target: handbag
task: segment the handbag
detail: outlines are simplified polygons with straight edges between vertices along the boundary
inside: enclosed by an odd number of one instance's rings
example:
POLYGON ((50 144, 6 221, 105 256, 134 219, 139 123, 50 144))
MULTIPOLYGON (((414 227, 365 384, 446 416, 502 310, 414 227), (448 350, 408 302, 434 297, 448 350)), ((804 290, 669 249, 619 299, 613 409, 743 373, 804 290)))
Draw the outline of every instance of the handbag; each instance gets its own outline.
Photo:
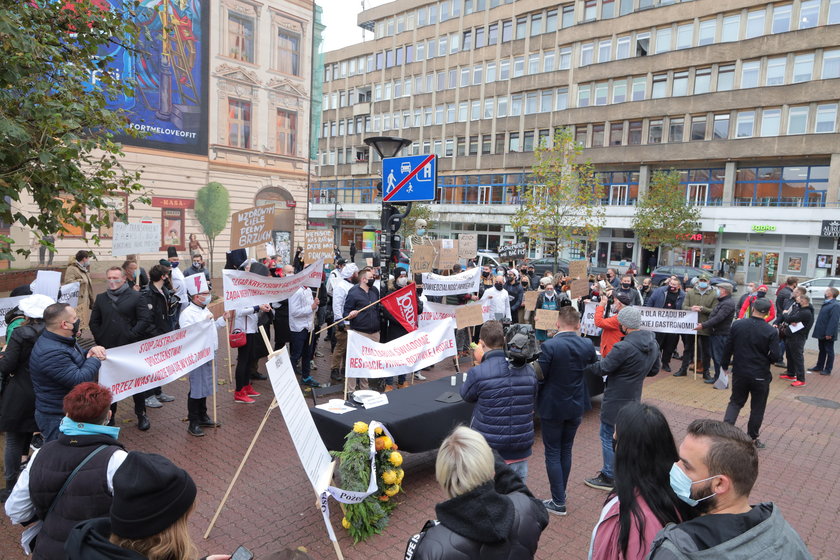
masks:
POLYGON ((240 329, 234 329, 229 335, 229 343, 231 348, 238 348, 246 345, 247 341, 247 337, 245 333, 240 329))

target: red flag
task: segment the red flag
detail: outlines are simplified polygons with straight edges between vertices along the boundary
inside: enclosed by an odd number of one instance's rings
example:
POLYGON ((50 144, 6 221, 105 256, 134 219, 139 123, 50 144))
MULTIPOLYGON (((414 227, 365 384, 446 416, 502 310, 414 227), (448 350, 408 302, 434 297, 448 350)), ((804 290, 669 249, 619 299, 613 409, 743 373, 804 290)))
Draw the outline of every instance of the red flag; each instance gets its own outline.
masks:
POLYGON ((389 294, 380 301, 384 308, 405 328, 407 332, 412 332, 418 328, 418 310, 416 284, 412 283, 405 287, 389 294))

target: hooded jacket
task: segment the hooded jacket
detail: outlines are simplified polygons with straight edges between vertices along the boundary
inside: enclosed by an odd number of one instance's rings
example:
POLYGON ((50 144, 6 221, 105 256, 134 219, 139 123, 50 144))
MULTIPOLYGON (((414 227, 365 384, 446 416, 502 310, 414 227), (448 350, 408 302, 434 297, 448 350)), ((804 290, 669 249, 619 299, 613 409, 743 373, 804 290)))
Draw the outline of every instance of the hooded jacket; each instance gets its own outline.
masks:
POLYGON ((65 543, 64 550, 68 560, 145 560, 146 557, 138 553, 118 546, 110 542, 109 538, 111 534, 111 523, 108 517, 85 521, 75 526, 71 531, 65 543))
POLYGON ((660 369, 660 349, 653 332, 636 330, 627 334, 623 340, 614 345, 608 356, 598 362, 587 367, 586 372, 599 376, 607 376, 601 410, 601 420, 603 424, 614 425, 618 413, 628 402, 640 402, 644 377, 656 375, 660 369))
POLYGON ((750 512, 743 514, 709 514, 677 525, 671 524, 662 529, 652 544, 649 560, 681 560, 723 558, 730 560, 752 560, 759 557, 768 560, 807 560, 813 558, 799 536, 786 521, 773 502, 755 505, 750 512), (736 536, 717 543, 708 540, 726 532, 732 533, 733 527, 743 530, 736 536))

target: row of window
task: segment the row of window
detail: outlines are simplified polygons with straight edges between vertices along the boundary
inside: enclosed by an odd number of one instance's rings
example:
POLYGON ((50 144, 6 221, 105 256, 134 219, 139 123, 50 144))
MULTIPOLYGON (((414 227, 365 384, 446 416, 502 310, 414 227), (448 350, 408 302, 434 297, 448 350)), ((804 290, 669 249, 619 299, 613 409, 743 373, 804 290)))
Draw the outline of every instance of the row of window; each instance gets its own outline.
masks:
MULTIPOLYGON (((756 37, 770 33, 774 34, 815 27, 820 23, 821 14, 825 13, 825 24, 840 24, 840 0, 802 0, 798 3, 772 4, 762 8, 727 14, 718 14, 706 19, 697 19, 578 44, 578 65, 582 66, 683 49, 756 37)), ((325 65, 325 81, 393 67, 493 45, 557 30, 573 24, 574 4, 569 4, 509 20, 502 20, 485 26, 473 28, 331 64, 325 65)), ((587 1, 584 14, 590 9, 587 1)))
MULTIPOLYGON (((257 21, 255 17, 229 10, 227 16, 225 37, 226 43, 223 53, 232 59, 253 64, 257 63, 257 52, 256 47, 258 43, 256 33, 257 21)), ((281 26, 276 26, 273 40, 274 48, 273 59, 270 63, 272 69, 295 76, 301 76, 301 34, 281 26)), ((295 22, 299 27, 301 22, 295 22)))

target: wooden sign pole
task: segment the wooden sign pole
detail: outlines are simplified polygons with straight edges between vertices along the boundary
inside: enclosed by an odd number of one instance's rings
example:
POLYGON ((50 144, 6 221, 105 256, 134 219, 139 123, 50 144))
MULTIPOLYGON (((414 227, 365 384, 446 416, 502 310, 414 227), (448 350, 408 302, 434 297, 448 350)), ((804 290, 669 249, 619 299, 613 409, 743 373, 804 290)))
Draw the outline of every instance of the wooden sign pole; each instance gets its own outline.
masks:
POLYGON ((227 361, 229 377, 229 384, 233 386, 232 361, 231 357, 230 336, 230 325, 228 320, 226 318, 225 323, 226 331, 227 361))

